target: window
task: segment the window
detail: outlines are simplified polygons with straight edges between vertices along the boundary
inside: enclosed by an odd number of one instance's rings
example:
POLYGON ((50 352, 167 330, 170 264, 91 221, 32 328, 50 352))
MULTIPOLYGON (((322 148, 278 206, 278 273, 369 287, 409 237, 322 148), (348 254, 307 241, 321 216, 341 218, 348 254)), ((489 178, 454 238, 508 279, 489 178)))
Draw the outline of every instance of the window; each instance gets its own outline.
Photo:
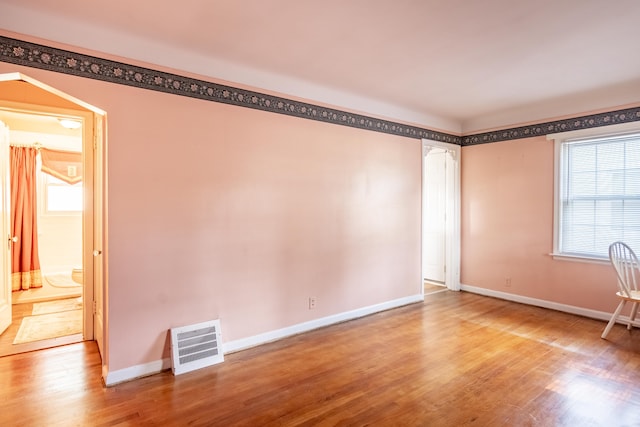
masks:
POLYGON ((557 161, 556 190, 555 254, 587 258, 608 258, 608 246, 615 241, 622 240, 640 253, 640 132, 614 135, 557 140, 557 161))
POLYGON ((72 185, 65 182, 48 174, 42 173, 44 183, 44 211, 48 214, 77 213, 82 212, 83 208, 83 192, 82 181, 72 185))

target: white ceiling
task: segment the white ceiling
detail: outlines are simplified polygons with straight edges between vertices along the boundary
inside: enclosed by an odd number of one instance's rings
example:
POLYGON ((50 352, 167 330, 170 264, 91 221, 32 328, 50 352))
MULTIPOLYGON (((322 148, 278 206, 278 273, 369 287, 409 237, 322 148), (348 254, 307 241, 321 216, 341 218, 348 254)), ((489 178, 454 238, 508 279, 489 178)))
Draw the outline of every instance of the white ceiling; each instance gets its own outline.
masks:
POLYGON ((184 0, 168 3, 150 0, 97 2, 82 0, 0 0, 0 29, 30 35, 242 84, 431 128, 465 133, 640 103, 640 0, 184 0))
MULTIPOLYGON (((38 143, 47 148, 71 151, 82 151, 82 128, 74 129, 67 129, 62 126, 59 121, 60 116, 45 114, 29 113, 0 109, 0 121, 8 126, 10 131, 10 142, 14 144, 32 145, 38 143)), ((77 118, 79 122, 83 119, 77 118)), ((65 115, 64 118, 70 118, 65 115)))
MULTIPOLYGON (((0 108, 0 121, 8 125, 10 129, 15 131, 32 132, 65 136, 76 137, 80 137, 82 132, 81 128, 75 129, 67 129, 61 125, 59 119, 63 117, 52 114, 42 114, 19 112, 0 108)), ((64 116, 65 119, 69 116, 64 116)))

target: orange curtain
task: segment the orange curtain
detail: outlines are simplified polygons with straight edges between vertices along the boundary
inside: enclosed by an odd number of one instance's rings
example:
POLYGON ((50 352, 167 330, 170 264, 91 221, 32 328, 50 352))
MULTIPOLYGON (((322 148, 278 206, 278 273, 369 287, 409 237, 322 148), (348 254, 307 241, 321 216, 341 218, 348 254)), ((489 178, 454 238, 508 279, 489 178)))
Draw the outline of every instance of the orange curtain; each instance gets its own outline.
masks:
POLYGON ((37 228, 36 181, 36 163, 37 149, 30 147, 18 147, 10 146, 11 157, 10 174, 11 200, 11 222, 12 236, 17 237, 17 241, 12 244, 12 290, 16 291, 42 287, 42 278, 38 253, 37 228))
POLYGON ((43 147, 40 151, 42 163, 41 170, 71 185, 75 184, 82 181, 82 153, 47 149, 43 147))

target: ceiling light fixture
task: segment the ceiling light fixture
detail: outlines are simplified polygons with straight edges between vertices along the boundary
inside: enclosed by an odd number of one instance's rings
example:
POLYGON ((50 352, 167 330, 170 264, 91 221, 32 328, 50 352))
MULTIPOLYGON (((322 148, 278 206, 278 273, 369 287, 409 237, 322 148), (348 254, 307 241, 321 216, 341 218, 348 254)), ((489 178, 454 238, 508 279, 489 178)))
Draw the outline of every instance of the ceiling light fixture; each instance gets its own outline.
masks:
POLYGON ((71 119, 62 118, 58 119, 58 120, 61 126, 62 126, 67 129, 77 129, 81 127, 82 125, 83 124, 79 121, 71 119))

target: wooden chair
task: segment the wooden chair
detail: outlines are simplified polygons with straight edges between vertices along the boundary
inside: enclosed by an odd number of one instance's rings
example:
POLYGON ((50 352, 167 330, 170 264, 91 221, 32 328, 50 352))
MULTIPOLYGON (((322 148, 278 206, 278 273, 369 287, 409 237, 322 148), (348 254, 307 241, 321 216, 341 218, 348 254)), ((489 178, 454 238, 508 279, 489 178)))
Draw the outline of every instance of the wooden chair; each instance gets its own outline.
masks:
POLYGON ((616 294, 621 300, 601 336, 603 339, 607 336, 627 302, 632 302, 633 304, 627 329, 631 329, 632 323, 635 319, 638 309, 638 304, 640 301, 640 292, 638 289, 638 281, 640 281, 640 265, 637 257, 631 248, 623 242, 618 241, 610 245, 609 250, 609 258, 617 274, 618 290, 616 294))

